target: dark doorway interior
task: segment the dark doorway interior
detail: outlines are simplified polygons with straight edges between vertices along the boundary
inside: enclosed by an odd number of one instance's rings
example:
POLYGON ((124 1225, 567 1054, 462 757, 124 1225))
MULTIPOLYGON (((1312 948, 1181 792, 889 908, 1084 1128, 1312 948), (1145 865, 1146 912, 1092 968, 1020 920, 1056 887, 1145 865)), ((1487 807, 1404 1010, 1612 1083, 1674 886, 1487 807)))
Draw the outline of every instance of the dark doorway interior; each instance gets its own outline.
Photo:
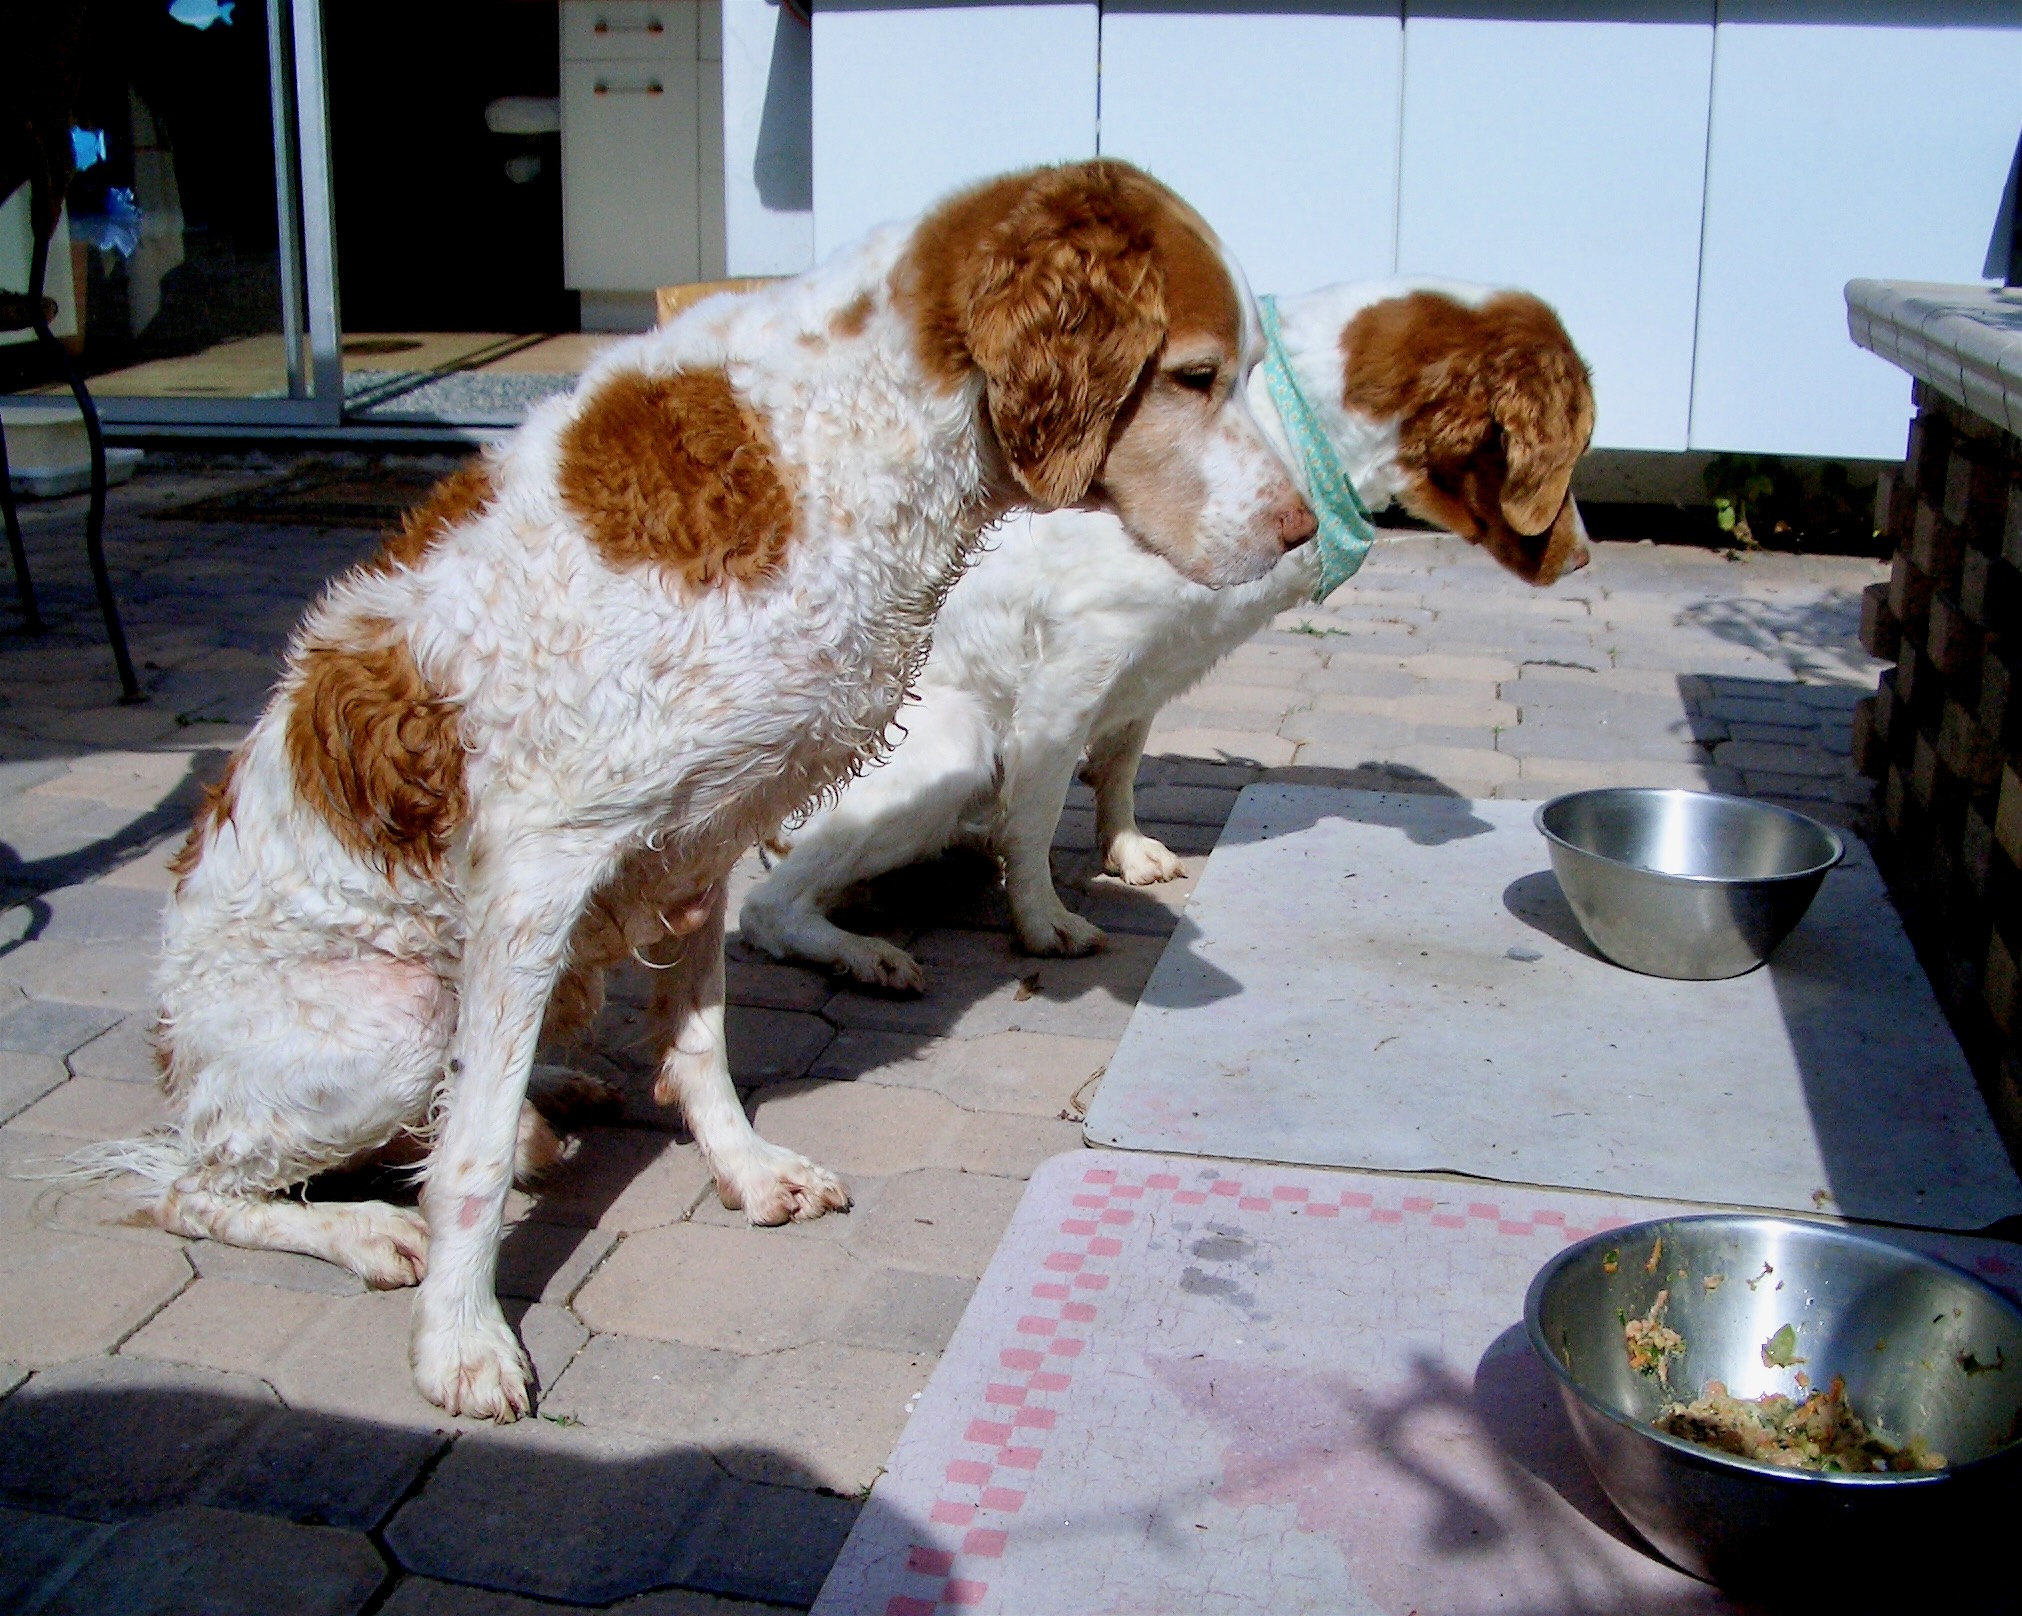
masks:
POLYGON ((325 6, 341 316, 345 331, 565 332, 577 329, 577 298, 563 287, 559 135, 495 133, 487 127, 486 107, 501 97, 556 97, 560 92, 557 0, 416 0, 393 13, 374 5, 325 6))

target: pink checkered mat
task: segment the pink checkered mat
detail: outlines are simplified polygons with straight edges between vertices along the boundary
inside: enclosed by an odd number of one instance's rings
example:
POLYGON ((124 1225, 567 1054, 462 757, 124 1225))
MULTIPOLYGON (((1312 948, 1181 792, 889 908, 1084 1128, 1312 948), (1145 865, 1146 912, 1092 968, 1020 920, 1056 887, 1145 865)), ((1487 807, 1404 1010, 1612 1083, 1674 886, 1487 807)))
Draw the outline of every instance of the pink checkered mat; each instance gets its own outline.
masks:
MULTIPOLYGON (((1688 1209, 1664 1203, 1445 1180, 1081 1151, 1042 1166, 813 1610, 816 1616, 930 1616, 943 1611, 1085 1616, 1103 1612, 1292 1613, 1661 1612, 1668 1616, 1739 1608, 1642 1550, 1586 1472, 1550 1382, 1521 1335, 1522 1298, 1534 1270, 1564 1244, 1601 1229, 1688 1209)), ((1904 1241, 2012 1285, 2014 1247, 1965 1237, 1915 1234, 1904 1241)))

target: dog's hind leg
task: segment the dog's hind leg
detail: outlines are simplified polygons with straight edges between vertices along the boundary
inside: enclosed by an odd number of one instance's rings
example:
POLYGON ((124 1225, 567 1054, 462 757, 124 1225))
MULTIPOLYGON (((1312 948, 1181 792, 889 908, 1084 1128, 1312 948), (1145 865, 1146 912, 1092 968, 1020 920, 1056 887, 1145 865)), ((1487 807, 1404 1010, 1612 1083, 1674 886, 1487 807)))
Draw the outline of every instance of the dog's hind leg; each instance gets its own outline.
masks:
POLYGON ((661 1104, 679 1103, 727 1208, 743 1210, 751 1223, 768 1225, 812 1218, 850 1206, 848 1191, 833 1174, 794 1152, 770 1144, 755 1133, 739 1101, 729 1069, 724 1031, 724 969, 722 951, 725 897, 720 885, 711 896, 707 916, 696 933, 661 946, 677 953, 657 979, 651 1014, 666 1043, 653 1095, 661 1104))
POLYGON ((154 1186, 153 1216, 169 1232, 249 1247, 301 1252, 347 1267, 376 1287, 415 1284, 426 1268, 428 1234, 419 1213, 378 1201, 313 1203, 288 1199, 288 1191, 328 1169, 343 1167, 405 1142, 424 1121, 454 1009, 454 995, 434 970, 420 963, 377 957, 299 961, 247 968, 227 960, 171 980, 164 996, 164 1082, 175 1114, 172 1126, 150 1137, 88 1147, 71 1157, 75 1170, 93 1176, 135 1175, 154 1186))
POLYGON ((793 838, 791 851, 744 900, 739 923, 743 940, 777 957, 824 963, 870 986, 913 992, 925 990, 925 974, 911 954, 892 944, 837 927, 823 911, 849 886, 941 853, 956 840, 964 811, 994 785, 994 767, 987 722, 967 693, 931 688, 907 715, 908 739, 888 760, 853 783, 836 804, 816 815, 793 838))
POLYGON ((1160 842, 1141 833, 1135 818, 1134 785, 1151 721, 1136 719, 1091 737, 1085 775, 1096 796, 1097 843, 1106 871, 1133 885, 1147 885, 1185 876, 1185 864, 1160 842))
POLYGON ((376 1201, 349 1203, 302 1203, 286 1198, 226 1193, 196 1189, 170 1189, 156 1207, 156 1218, 168 1232, 247 1247, 293 1251, 317 1257, 351 1270, 375 1288, 388 1289, 417 1284, 426 1269, 429 1230, 419 1212, 376 1201))

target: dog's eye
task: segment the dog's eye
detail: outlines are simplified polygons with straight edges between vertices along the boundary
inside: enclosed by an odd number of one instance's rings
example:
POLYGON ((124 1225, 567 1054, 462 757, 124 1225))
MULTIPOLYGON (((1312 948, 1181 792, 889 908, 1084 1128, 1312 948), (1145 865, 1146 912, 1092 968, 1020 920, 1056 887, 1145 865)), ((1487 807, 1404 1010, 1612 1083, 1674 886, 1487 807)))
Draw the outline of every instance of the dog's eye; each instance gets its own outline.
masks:
POLYGON ((1193 365, 1172 372, 1172 377, 1183 388, 1202 393, 1209 393, 1214 390, 1220 373, 1218 367, 1213 365, 1193 365))

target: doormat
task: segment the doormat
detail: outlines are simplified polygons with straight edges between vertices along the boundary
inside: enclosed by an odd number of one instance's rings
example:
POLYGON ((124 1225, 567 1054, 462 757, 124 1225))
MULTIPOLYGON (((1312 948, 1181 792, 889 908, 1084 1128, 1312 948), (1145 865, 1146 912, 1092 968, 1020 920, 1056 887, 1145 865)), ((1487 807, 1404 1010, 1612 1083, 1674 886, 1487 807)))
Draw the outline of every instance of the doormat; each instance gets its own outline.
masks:
POLYGON ((2022 1213, 2022 1185, 1865 848, 1854 838, 1806 917, 1763 969, 1727 981, 1676 981, 1634 974, 1598 957, 1564 904, 1529 804, 1266 784, 1245 790, 1136 1009, 1086 1118, 1092 1145, 1371 1170, 1461 1173, 1486 1179, 1973 1230, 2022 1213))
MULTIPOLYGON (((813 1609, 813 1616, 1083 1616, 1096 1612, 1187 1612, 1210 1616, 1488 1616, 1492 1612, 1630 1612, 1706 1616, 1738 1607, 1653 1555, 1613 1510, 1587 1468, 1550 1376, 1521 1329, 1525 1291, 1537 1268, 1575 1239, 1681 1209, 1659 1202, 1492 1185, 1102 1152, 1070 1152, 1040 1167, 813 1609)), ((1879 1238, 1956 1263, 2013 1294, 2022 1268, 2013 1244, 1879 1229, 1879 1238)))
POLYGON ((217 521, 392 531, 408 510, 425 499, 438 482, 461 462, 442 455, 419 459, 389 459, 362 464, 313 461, 300 464, 284 476, 152 511, 156 520, 217 521))
POLYGON ((533 406, 550 397, 572 391, 580 377, 564 372, 502 372, 472 369, 439 374, 365 370, 351 371, 346 378, 346 418, 351 422, 510 427, 519 425, 533 406))

